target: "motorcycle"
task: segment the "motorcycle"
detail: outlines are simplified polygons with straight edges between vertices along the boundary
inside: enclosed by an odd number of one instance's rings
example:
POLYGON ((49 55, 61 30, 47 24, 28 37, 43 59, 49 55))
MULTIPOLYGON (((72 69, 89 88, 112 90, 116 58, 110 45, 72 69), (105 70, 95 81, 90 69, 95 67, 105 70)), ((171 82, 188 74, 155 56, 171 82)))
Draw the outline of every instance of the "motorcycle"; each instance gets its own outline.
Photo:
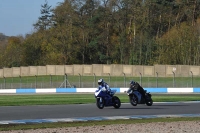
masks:
POLYGON ((137 90, 130 90, 128 91, 127 92, 127 96, 128 94, 131 105, 136 106, 138 105, 136 104, 146 104, 148 106, 152 106, 153 102, 152 97, 151 99, 152 96, 149 91, 148 94, 146 89, 145 92, 145 97, 143 97, 141 93, 137 90))
POLYGON ((96 105, 99 109, 103 109, 105 107, 112 106, 117 109, 120 108, 121 104, 121 103, 120 99, 116 96, 113 95, 116 93, 116 90, 111 90, 109 95, 105 90, 105 88, 99 88, 95 91, 96 105))

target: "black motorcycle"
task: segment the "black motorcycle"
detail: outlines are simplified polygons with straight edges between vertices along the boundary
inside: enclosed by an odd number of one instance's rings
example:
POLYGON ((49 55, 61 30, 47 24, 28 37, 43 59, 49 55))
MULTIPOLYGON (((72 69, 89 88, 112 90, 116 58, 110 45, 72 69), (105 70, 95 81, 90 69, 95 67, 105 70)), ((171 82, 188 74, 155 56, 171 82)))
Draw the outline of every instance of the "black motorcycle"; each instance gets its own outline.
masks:
POLYGON ((129 90, 128 89, 127 94, 129 97, 129 98, 131 105, 136 106, 138 105, 136 104, 146 104, 148 106, 152 106, 153 102, 152 97, 151 99, 152 96, 149 91, 148 94, 146 90, 145 91, 145 97, 143 96, 142 95, 138 90, 129 90))

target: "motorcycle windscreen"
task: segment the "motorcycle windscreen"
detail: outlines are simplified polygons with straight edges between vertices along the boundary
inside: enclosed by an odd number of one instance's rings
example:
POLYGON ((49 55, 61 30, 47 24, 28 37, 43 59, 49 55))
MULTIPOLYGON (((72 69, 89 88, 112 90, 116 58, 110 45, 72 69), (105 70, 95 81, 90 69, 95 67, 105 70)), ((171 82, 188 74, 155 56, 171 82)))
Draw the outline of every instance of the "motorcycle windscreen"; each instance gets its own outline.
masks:
POLYGON ((95 96, 99 97, 103 97, 107 95, 107 93, 100 90, 96 92, 95 91, 95 96))

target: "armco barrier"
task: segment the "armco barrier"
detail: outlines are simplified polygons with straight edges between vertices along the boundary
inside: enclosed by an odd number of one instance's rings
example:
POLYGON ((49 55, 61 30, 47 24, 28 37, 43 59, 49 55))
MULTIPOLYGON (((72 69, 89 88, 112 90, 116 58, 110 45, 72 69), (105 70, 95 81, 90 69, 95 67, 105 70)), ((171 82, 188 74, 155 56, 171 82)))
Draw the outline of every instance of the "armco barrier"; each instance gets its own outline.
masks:
MULTIPOLYGON (((80 92, 85 93, 83 92, 88 93, 95 92, 96 88, 46 88, 48 89, 40 88, 25 88, 21 89, 1 89, 0 92, 2 94, 18 94, 25 93, 27 94, 34 93, 32 94, 37 93, 82 93, 80 92)), ((148 91, 146 92, 157 93, 200 93, 200 88, 143 88, 148 91)), ((127 88, 110 88, 117 90, 117 93, 123 93, 129 89, 127 88)))

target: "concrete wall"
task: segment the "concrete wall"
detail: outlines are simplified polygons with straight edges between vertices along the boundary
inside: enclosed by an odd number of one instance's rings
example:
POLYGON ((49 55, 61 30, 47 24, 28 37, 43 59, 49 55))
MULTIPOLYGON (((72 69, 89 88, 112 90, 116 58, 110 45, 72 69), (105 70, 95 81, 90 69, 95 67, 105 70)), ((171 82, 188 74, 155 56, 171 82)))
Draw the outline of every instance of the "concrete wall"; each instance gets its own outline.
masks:
POLYGON ((154 72, 155 74, 154 70, 154 67, 152 66, 143 66, 143 76, 146 77, 154 77, 154 72))
POLYGON ((83 73, 83 65, 73 65, 74 71, 73 75, 80 75, 78 74, 82 75, 83 73))
POLYGON ((112 64, 111 65, 103 64, 82 65, 81 65, 75 64, 77 65, 55 65, 39 66, 35 66, 23 67, 25 66, 20 67, 6 68, 0 69, 0 77, 12 77, 25 76, 46 75, 65 75, 63 74, 72 75, 77 75, 90 76, 94 75, 99 76, 123 76, 124 74, 128 77, 141 77, 139 76, 148 77, 157 77, 155 76, 162 77, 171 77, 175 75, 177 77, 190 77, 191 75, 196 76, 200 76, 200 66, 179 65, 156 65, 152 66, 132 65, 112 64))
POLYGON ((68 75, 74 75, 74 70, 73 65, 65 65, 65 73, 68 75))
POLYGON ((102 70, 102 76, 107 76, 111 74, 112 66, 110 65, 105 65, 104 63, 102 70))
POLYGON ((154 68, 154 75, 161 77, 166 77, 166 65, 155 65, 154 68))
POLYGON ((123 69, 122 67, 123 70, 122 70, 125 75, 128 76, 132 76, 133 74, 133 66, 131 65, 123 65, 123 69))
POLYGON ((134 65, 136 66, 133 66, 133 76, 138 77, 142 75, 143 75, 143 66, 138 65, 134 65))
MULTIPOLYGON (((20 76, 30 76, 30 74, 29 67, 19 67, 21 68, 20 72, 20 76)), ((19 76, 19 75, 18 74, 18 76, 19 76)))
POLYGON ((35 66, 29 66, 29 76, 33 76, 38 75, 37 72, 38 74, 37 67, 35 66))
POLYGON ((47 75, 56 75, 56 65, 47 65, 46 67, 47 71, 47 75))
MULTIPOLYGON (((13 76, 12 72, 13 73, 12 69, 13 70, 12 68, 3 68, 3 77, 12 77, 13 76)), ((18 74, 18 76, 19 76, 19 75, 18 74)))
POLYGON ((55 75, 63 75, 65 72, 65 65, 55 65, 55 75))
POLYGON ((13 77, 17 77, 22 74, 21 73, 20 67, 13 67, 12 70, 13 68, 12 73, 13 71, 12 75, 13 77))
POLYGON ((83 65, 83 74, 81 74, 85 76, 89 76, 93 75, 93 72, 92 65, 83 65))
POLYGON ((123 65, 117 64, 112 64, 111 67, 111 75, 114 76, 123 76, 123 65))
POLYGON ((3 71, 3 69, 0 69, 0 77, 3 77, 4 76, 3 71))
POLYGON ((37 66, 38 70, 37 68, 38 72, 37 75, 47 75, 47 71, 46 66, 37 66))
POLYGON ((192 72, 194 76, 199 76, 200 74, 200 67, 198 66, 190 66, 189 70, 191 75, 191 71, 192 72))
POLYGON ((102 75, 103 69, 103 65, 101 64, 94 64, 92 65, 93 73, 94 74, 97 76, 102 76, 103 74, 102 75))

